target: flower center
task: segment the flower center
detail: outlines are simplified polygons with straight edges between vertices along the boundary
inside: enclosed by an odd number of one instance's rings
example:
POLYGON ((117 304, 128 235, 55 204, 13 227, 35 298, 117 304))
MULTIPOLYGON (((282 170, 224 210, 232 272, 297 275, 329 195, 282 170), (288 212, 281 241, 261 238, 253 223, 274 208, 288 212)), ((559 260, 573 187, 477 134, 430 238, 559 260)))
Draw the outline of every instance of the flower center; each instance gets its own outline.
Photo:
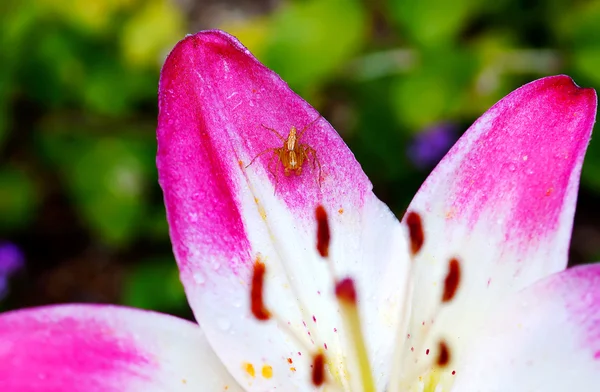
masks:
MULTIPOLYGON (((263 290, 266 267, 258 258, 254 265, 250 297, 252 313, 257 320, 262 321, 272 320, 307 352, 311 353, 311 382, 316 387, 324 386, 324 390, 338 390, 368 392, 375 392, 377 389, 363 333, 357 301, 358 297, 354 280, 349 277, 337 279, 332 262, 329 258, 329 247, 331 236, 327 213, 321 204, 314 211, 317 223, 316 248, 320 256, 329 265, 329 272, 334 282, 335 296, 344 328, 348 352, 344 352, 341 360, 329 358, 323 350, 313 348, 323 346, 327 351, 327 344, 318 342, 318 338, 310 333, 312 346, 273 312, 267 309, 263 300, 263 290), (348 378, 348 369, 352 369, 359 377, 353 380, 351 387, 348 378)), ((423 324, 418 341, 412 340, 409 330, 414 281, 411 271, 406 278, 406 289, 401 310, 399 327, 389 379, 386 388, 386 392, 438 392, 449 391, 453 383, 455 372, 450 366, 454 361, 450 347, 444 339, 431 339, 436 335, 434 326, 423 324)), ((412 260, 419 253, 425 241, 421 218, 418 214, 411 212, 405 217, 411 244, 410 248, 412 260)), ((448 263, 448 271, 445 279, 441 304, 451 301, 455 295, 461 279, 460 262, 455 257, 448 263)))

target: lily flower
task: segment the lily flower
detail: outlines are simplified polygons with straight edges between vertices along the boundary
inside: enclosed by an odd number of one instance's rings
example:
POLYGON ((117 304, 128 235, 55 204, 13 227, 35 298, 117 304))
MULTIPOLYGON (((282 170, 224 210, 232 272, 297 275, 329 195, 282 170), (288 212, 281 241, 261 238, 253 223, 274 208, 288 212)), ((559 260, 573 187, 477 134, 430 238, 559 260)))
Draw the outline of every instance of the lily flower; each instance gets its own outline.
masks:
POLYGON ((565 270, 581 167, 595 118, 597 102, 594 90, 578 88, 567 75, 544 78, 521 87, 493 106, 462 136, 421 187, 401 221, 372 193, 370 181, 332 126, 234 38, 220 31, 206 31, 184 38, 173 50, 165 62, 159 85, 158 166, 174 252, 188 299, 199 324, 150 312, 106 305, 65 305, 10 312, 0 316, 0 391, 431 391, 549 391, 586 390, 600 381, 600 266, 592 265, 565 270))

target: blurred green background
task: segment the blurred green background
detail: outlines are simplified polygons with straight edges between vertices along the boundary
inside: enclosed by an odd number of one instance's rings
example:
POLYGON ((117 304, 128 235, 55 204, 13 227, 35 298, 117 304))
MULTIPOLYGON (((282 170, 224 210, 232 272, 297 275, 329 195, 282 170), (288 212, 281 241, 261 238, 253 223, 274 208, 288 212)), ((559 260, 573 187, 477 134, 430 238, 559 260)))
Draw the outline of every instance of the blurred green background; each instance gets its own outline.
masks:
MULTIPOLYGON (((60 302, 112 302, 190 316, 172 255, 155 165, 156 94, 159 70, 170 48, 187 33, 209 28, 222 28, 232 33, 322 113, 342 135, 373 182, 376 194, 400 215, 429 171, 460 134, 493 103, 520 85, 543 76, 566 72, 580 85, 600 89, 600 1, 465 0, 389 0, 229 1, 157 0, 4 0, 0 6, 0 152, 0 242, 16 245, 26 263, 11 280, 0 306, 5 309, 60 302)), ((571 249, 571 264, 600 260, 600 143, 594 139, 587 154, 571 249)))

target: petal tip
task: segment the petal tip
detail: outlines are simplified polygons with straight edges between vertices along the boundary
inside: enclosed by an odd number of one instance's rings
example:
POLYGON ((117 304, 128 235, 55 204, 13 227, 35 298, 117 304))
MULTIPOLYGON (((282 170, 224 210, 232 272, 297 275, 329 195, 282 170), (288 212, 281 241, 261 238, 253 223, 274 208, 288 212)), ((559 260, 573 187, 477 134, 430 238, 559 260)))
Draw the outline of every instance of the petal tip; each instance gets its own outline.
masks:
POLYGON ((562 75, 550 76, 536 80, 522 87, 526 91, 529 87, 536 93, 546 95, 548 100, 552 100, 566 108, 571 107, 577 112, 583 112, 591 122, 590 126, 579 128, 587 131, 591 134, 591 126, 595 121, 597 106, 597 95, 595 89, 591 88, 580 87, 569 75, 562 75))

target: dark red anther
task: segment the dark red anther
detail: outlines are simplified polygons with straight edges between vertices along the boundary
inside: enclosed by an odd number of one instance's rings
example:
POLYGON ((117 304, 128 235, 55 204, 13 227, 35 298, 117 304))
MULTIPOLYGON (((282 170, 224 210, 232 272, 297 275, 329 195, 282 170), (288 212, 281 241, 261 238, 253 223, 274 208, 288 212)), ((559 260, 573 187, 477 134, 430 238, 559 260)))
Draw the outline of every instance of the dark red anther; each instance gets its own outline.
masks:
POLYGON ((345 278, 340 281, 336 283, 335 289, 335 293, 338 300, 343 301, 349 304, 355 305, 357 300, 357 295, 353 279, 349 278, 345 278))
POLYGON ((449 363, 450 359, 450 353, 448 348, 445 342, 444 341, 440 341, 439 346, 439 352, 437 360, 437 365, 441 367, 445 366, 449 363))
POLYGON ((264 321, 269 319, 271 315, 269 311, 266 309, 263 300, 264 276, 266 272, 266 267, 264 263, 257 259, 254 263, 251 290, 251 310, 253 315, 259 320, 264 321))
POLYGON ((421 217, 418 213, 414 212, 408 212, 406 218, 406 222, 407 226, 408 226, 411 244, 411 251, 414 256, 419 252, 422 247, 424 243, 424 234, 421 217))
POLYGON ((461 272, 460 271, 460 263, 456 258, 452 258, 449 263, 448 270, 444 283, 444 290, 442 298, 442 302, 447 302, 453 299, 457 291, 460 281, 461 272))
POLYGON ((317 231, 317 249, 319 253, 322 257, 328 257, 330 238, 330 230, 328 222, 328 217, 326 211, 322 205, 318 205, 316 209, 317 231))
POLYGON ((315 386, 320 386, 324 383, 325 379, 325 368, 324 370, 325 362, 325 357, 323 353, 319 353, 314 356, 313 360, 312 373, 312 381, 315 386))

